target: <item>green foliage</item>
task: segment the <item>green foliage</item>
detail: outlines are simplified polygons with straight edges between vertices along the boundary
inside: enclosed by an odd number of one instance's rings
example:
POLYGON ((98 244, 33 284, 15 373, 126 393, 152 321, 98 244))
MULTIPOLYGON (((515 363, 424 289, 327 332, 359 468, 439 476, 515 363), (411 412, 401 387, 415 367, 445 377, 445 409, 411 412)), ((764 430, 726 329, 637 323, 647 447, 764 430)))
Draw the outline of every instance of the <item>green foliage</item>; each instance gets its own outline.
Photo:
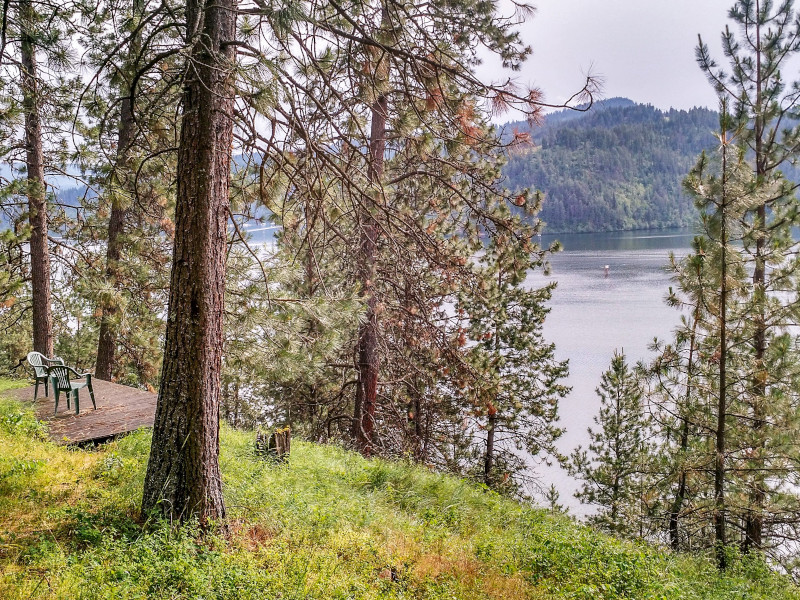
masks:
POLYGON ((800 519, 796 441, 800 433, 797 406, 800 372, 797 360, 797 295, 800 266, 793 231, 800 223, 796 186, 781 171, 794 171, 800 137, 798 83, 785 77, 800 48, 797 44, 800 22, 792 1, 757 3, 739 0, 727 14, 736 27, 725 27, 721 40, 728 65, 720 68, 701 39, 697 52, 698 64, 720 97, 721 107, 717 151, 710 157, 704 153, 684 182, 700 213, 700 233, 688 258, 671 260, 677 286, 667 301, 689 311, 673 343, 656 345, 659 355, 651 370, 653 385, 651 398, 659 424, 658 435, 662 450, 658 472, 671 543, 676 549, 718 545, 720 567, 725 565, 724 545, 738 545, 743 551, 762 550, 793 574, 798 564, 792 557, 800 519))
MULTIPOLYGON (((257 598, 460 599, 503 598, 584 599, 785 599, 797 597, 797 589, 786 579, 770 571, 757 556, 732 556, 730 572, 720 575, 708 559, 668 554, 649 546, 611 539, 566 518, 521 505, 459 478, 437 474, 407 462, 371 461, 337 447, 295 442, 289 465, 276 465, 259 460, 253 453, 253 433, 223 427, 221 465, 233 532, 229 539, 162 522, 137 523, 137 510, 151 434, 144 430, 92 451, 69 450, 18 431, 12 435, 0 427, 0 596, 9 599, 257 598)), ((11 402, 3 403, 3 414, 22 410, 11 402)))
POLYGON ((460 294, 456 309, 464 317, 470 364, 477 374, 474 385, 456 392, 466 406, 471 405, 472 429, 476 430, 470 450, 483 453, 482 462, 471 470, 488 485, 497 490, 517 491, 522 474, 529 465, 528 460, 543 461, 560 456, 554 444, 564 431, 557 426, 559 401, 570 391, 562 382, 568 373, 567 362, 554 359, 555 346, 544 339, 542 331, 554 285, 532 290, 525 286, 528 269, 545 268, 544 253, 537 249, 529 253, 501 238, 489 244, 476 269, 479 273, 477 289, 469 289, 460 294))
POLYGON ((588 451, 578 447, 571 456, 569 472, 585 482, 576 495, 582 502, 597 505, 599 512, 590 516, 589 521, 607 531, 620 535, 641 535, 642 528, 646 465, 648 455, 652 448, 649 442, 650 424, 645 412, 642 386, 635 372, 630 369, 623 353, 615 353, 608 370, 603 373, 600 386, 596 391, 600 399, 600 412, 594 419, 599 429, 588 428, 590 442, 588 451))
MULTIPOLYGON (((297 265, 297 260, 284 248, 261 247, 247 241, 232 247, 227 266, 226 311, 231 317, 226 324, 226 336, 222 383, 223 389, 223 414, 231 425, 252 428, 255 424, 272 423, 289 424, 301 431, 311 420, 302 418, 302 405, 295 401, 297 391, 317 385, 316 394, 336 385, 326 381, 327 363, 337 360, 357 328, 361 306, 355 301, 355 291, 330 279, 324 290, 308 290, 304 278, 304 270, 297 265)), ((315 259, 325 260, 322 252, 315 259)))
POLYGON ((37 420, 32 406, 23 407, 18 403, 0 399, 0 425, 7 433, 15 435, 44 438, 46 433, 46 428, 43 423, 37 420))

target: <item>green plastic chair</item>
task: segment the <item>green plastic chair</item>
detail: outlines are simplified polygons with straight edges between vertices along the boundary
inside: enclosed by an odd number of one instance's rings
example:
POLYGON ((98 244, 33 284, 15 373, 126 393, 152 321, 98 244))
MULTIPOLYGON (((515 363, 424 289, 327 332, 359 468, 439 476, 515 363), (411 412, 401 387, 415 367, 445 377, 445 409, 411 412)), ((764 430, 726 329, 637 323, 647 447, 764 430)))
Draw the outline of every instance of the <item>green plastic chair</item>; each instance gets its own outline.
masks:
POLYGON ((92 375, 89 373, 79 373, 74 369, 70 367, 62 365, 55 365, 48 367, 47 371, 55 397, 55 402, 54 415, 57 411, 59 398, 62 391, 67 393, 67 406, 69 410, 69 399, 71 394, 74 401, 75 409, 75 415, 79 414, 80 409, 79 400, 79 390, 85 387, 88 388, 94 409, 96 410, 96 406, 92 384, 92 375), (71 373, 77 379, 86 379, 82 382, 74 382, 71 378, 71 373))
POLYGON ((47 370, 50 365, 64 365, 64 361, 59 357, 55 357, 51 359, 40 353, 34 351, 27 354, 27 360, 34 371, 35 386, 34 401, 38 398, 38 392, 39 384, 44 382, 45 396, 49 396, 48 389, 49 378, 47 370))

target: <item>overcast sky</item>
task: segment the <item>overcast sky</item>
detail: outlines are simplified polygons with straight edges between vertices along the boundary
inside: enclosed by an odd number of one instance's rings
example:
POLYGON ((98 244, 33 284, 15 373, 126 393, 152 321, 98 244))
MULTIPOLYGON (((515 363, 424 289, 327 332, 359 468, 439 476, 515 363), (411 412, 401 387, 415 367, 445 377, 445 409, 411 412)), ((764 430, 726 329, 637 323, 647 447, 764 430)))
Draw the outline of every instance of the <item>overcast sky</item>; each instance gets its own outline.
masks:
MULTIPOLYGON (((583 74, 590 69, 604 78, 603 97, 622 96, 665 109, 672 107, 686 109, 696 106, 717 107, 716 97, 695 62, 694 54, 699 32, 720 63, 724 64, 719 42, 721 31, 728 22, 727 13, 734 0, 533 0, 537 12, 522 26, 523 38, 533 49, 533 56, 516 76, 520 84, 533 84, 543 90, 548 101, 561 102, 582 86, 583 74)), ((484 77, 497 74, 496 65, 488 64, 481 68, 484 77)))

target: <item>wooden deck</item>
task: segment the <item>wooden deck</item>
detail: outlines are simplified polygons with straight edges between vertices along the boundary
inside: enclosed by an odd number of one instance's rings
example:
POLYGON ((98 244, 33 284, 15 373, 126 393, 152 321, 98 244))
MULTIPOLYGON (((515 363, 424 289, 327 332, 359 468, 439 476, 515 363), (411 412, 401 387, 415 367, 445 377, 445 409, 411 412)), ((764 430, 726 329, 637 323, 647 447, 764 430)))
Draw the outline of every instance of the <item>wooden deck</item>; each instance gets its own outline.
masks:
MULTIPOLYGON (((57 414, 53 415, 54 397, 43 397, 43 384, 39 388, 40 395, 36 403, 36 414, 38 418, 48 423, 50 436, 53 441, 63 444, 80 444, 104 441, 135 430, 142 427, 153 427, 157 395, 130 387, 99 380, 93 380, 93 386, 97 407, 97 411, 93 408, 87 388, 80 389, 80 415, 75 415, 73 405, 67 410, 65 394, 61 395, 57 414)), ((34 386, 9 391, 8 394, 25 401, 33 401, 34 386)))

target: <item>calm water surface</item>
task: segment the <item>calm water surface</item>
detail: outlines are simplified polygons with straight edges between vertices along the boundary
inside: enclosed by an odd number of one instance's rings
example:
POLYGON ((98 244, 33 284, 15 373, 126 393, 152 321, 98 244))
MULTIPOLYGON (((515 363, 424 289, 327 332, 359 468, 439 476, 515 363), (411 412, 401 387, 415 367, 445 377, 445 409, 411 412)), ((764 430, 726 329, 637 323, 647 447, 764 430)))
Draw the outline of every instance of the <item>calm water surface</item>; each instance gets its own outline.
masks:
MULTIPOLYGON (((551 258, 552 271, 549 276, 531 272, 526 283, 534 287, 555 279, 557 285, 550 304, 551 310, 544 327, 546 339, 556 344, 556 358, 569 360, 570 375, 567 381, 573 391, 561 402, 561 424, 567 430, 560 440, 559 446, 562 452, 569 453, 579 444, 587 445, 588 439, 586 432, 599 408, 599 400, 595 392, 602 374, 608 367, 615 350, 623 350, 631 364, 652 357, 649 347, 654 337, 668 339, 681 319, 679 311, 665 305, 664 300, 671 282, 665 269, 670 251, 680 256, 688 253, 693 234, 689 229, 550 236, 544 236, 543 243, 548 244, 555 236, 565 249, 551 258), (610 268, 605 276, 605 264, 610 268)), ((545 486, 554 482, 561 495, 561 502, 578 515, 587 511, 572 496, 578 484, 556 467, 538 467, 538 474, 545 486)))

